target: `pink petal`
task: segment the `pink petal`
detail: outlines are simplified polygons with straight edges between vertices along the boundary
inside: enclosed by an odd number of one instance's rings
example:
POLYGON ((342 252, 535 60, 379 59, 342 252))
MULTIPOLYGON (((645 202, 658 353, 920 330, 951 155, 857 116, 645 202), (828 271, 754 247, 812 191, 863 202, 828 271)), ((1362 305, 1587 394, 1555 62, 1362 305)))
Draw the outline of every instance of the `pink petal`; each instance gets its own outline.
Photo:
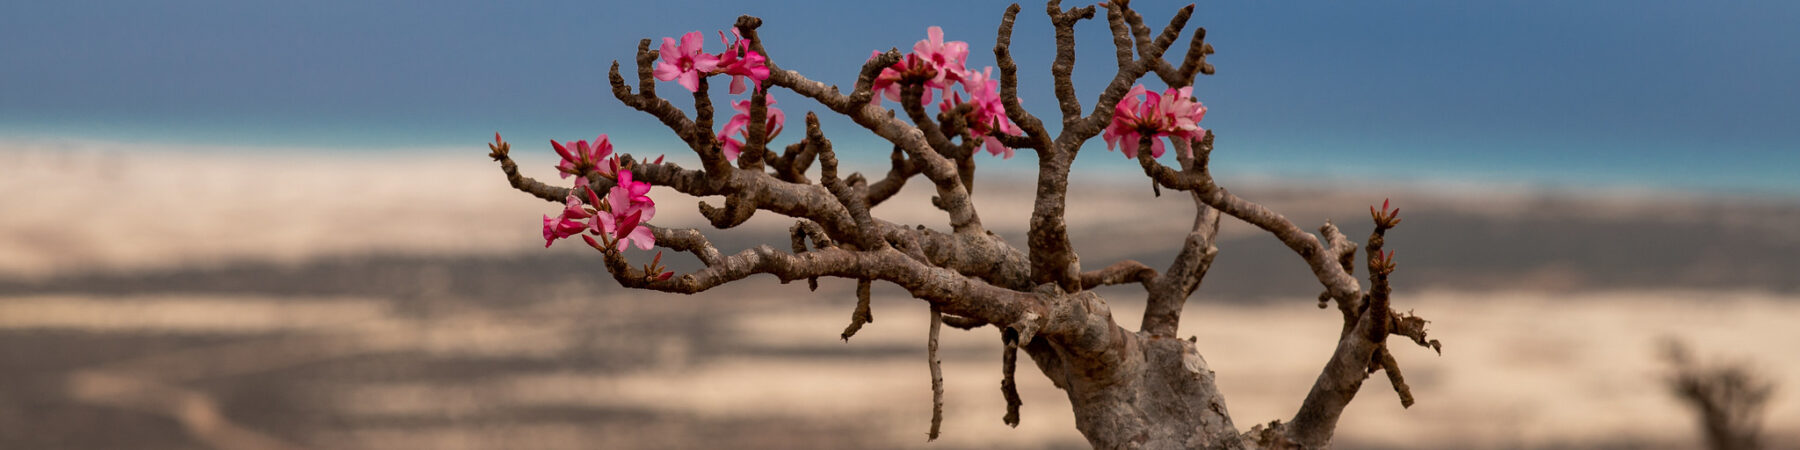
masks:
MULTIPOLYGON (((770 107, 767 110, 767 117, 770 123, 770 128, 779 129, 785 122, 785 114, 781 109, 770 107)), ((773 104, 772 99, 769 104, 773 104)))
POLYGON ((697 92, 698 90, 699 73, 695 71, 684 71, 679 74, 678 81, 679 84, 692 92, 697 92))
POLYGON ((651 188, 650 183, 644 182, 634 182, 628 183, 627 190, 633 202, 646 202, 650 200, 645 196, 651 188))
POLYGON ((648 250, 652 248, 655 242, 654 235, 649 228, 640 226, 633 230, 627 238, 630 241, 641 250, 648 250))
POLYGON ((703 44, 703 36, 701 32, 697 31, 693 31, 682 35, 680 42, 680 53, 684 55, 691 55, 701 52, 703 44))
POLYGON ((1000 156, 1004 159, 1010 159, 1014 153, 1013 149, 1004 145, 996 138, 992 136, 988 136, 984 138, 985 140, 985 147, 990 154, 1000 156))
POLYGON ((653 73, 656 78, 662 81, 670 81, 681 75, 683 71, 673 64, 667 61, 658 61, 655 66, 653 73))
POLYGON ((595 192, 591 189, 580 189, 584 192, 590 206, 598 208, 600 203, 600 200, 595 192))
POLYGON ((596 139, 596 143, 597 155, 596 160, 603 158, 612 153, 613 147, 607 134, 600 134, 596 139))
POLYGON ((581 237, 592 247, 598 250, 602 249, 604 247, 592 237, 588 235, 582 235, 581 237))
POLYGON ((742 144, 735 139, 731 138, 724 138, 722 148, 723 153, 726 158, 731 161, 735 161, 740 153, 742 144))
POLYGON ((545 248, 549 248, 556 238, 554 230, 554 221, 549 215, 544 215, 542 233, 546 241, 545 248))
POLYGON ((694 69, 704 72, 711 72, 718 69, 718 57, 714 55, 702 53, 692 57, 694 69))
POLYGON ((659 51, 661 58, 665 61, 672 61, 678 59, 680 54, 677 49, 676 41, 673 38, 665 37, 659 51))
POLYGON ((633 181, 634 176, 631 170, 619 170, 616 175, 618 182, 614 189, 616 190, 621 186, 629 186, 633 181))
POLYGON ((597 212, 590 224, 589 231, 598 234, 606 234, 615 228, 616 217, 610 212, 601 211, 597 212))
POLYGON ((967 42, 957 41, 947 43, 945 53, 954 57, 947 58, 947 63, 954 64, 960 67, 966 59, 969 50, 967 42))
POLYGON ((617 229, 614 230, 615 239, 623 239, 631 234, 634 229, 638 227, 641 219, 641 215, 637 213, 632 213, 625 216, 619 220, 617 229))
POLYGON ((734 115, 726 124, 719 134, 721 136, 730 136, 738 134, 743 127, 747 126, 749 119, 748 114, 741 114, 739 115, 734 115))
POLYGON ((656 209, 654 203, 646 202, 638 209, 641 214, 641 221, 647 222, 653 219, 656 214, 656 209))
POLYGON ((564 145, 555 140, 550 140, 554 150, 562 157, 564 161, 571 161, 577 159, 564 145))

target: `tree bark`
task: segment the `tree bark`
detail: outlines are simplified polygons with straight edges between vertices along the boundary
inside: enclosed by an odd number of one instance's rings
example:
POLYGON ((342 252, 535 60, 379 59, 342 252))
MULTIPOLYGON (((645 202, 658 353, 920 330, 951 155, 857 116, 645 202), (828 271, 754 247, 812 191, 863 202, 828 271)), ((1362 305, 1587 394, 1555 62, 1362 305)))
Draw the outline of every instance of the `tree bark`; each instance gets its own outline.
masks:
POLYGON ((1244 448, 1214 381, 1214 373, 1189 340, 1128 331, 1116 325, 1106 302, 1091 290, 1059 297, 1054 301, 1052 323, 1064 325, 1056 334, 1039 337, 1023 347, 1047 377, 1068 394, 1079 429, 1093 447, 1103 449, 1159 449, 1244 448))

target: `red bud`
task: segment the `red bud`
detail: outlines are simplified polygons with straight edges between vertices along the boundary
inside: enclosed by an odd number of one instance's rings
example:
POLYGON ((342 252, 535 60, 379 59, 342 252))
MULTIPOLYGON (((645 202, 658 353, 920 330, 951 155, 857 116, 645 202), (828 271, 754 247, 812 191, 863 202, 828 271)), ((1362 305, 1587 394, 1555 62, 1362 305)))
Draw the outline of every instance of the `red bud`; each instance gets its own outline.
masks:
POLYGON ((583 185, 579 187, 584 191, 590 205, 599 208, 602 203, 596 192, 591 187, 583 185))
POLYGON ((552 148, 564 159, 573 162, 579 159, 569 151, 563 144, 558 142, 555 140, 551 140, 552 148))
POLYGON ((636 211, 622 218, 620 218, 615 231, 615 239, 623 239, 631 233, 638 225, 641 218, 642 211, 636 211))

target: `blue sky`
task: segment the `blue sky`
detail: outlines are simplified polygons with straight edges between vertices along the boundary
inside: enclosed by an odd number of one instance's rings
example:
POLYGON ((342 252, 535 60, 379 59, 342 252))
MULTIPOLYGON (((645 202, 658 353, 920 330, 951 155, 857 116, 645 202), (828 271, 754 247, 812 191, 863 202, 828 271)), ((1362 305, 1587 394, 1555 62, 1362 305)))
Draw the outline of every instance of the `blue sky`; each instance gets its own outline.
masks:
MULTIPOLYGON (((1627 1, 1369 2, 1201 2, 1191 24, 1207 27, 1219 75, 1202 78, 1195 90, 1210 112, 1204 124, 1219 134, 1219 172, 1544 182, 1562 185, 1618 185, 1800 195, 1800 58, 1800 3, 1627 1)), ((106 1, 8 2, 0 7, 0 135, 31 138, 83 138, 231 146, 412 151, 461 146, 477 154, 492 131, 526 143, 609 134, 627 150, 662 152, 677 144, 653 119, 618 104, 605 86, 605 67, 616 58, 629 68, 637 40, 728 28, 739 13, 765 18, 764 37, 775 61, 817 80, 847 85, 870 50, 911 46, 931 24, 944 27, 950 39, 971 42, 971 66, 992 65, 991 45, 1004 2, 435 2, 389 1, 252 2, 222 1, 106 1)), ((1015 38, 1026 105, 1044 118, 1056 114, 1049 88, 1050 31, 1040 4, 1025 4, 1015 38)), ((1097 19, 1079 26, 1077 85, 1089 100, 1113 69, 1105 22, 1097 19)), ((886 156, 885 146, 844 120, 827 120, 826 129, 841 149, 860 149, 868 162, 886 156)), ((1128 170, 1131 166, 1096 139, 1081 158, 1096 170, 1128 170)), ((1184 3, 1139 1, 1133 5, 1158 24, 1184 3)), ((820 107, 776 91, 790 115, 820 107)), ((1032 166, 1016 160, 984 167, 1032 166)))

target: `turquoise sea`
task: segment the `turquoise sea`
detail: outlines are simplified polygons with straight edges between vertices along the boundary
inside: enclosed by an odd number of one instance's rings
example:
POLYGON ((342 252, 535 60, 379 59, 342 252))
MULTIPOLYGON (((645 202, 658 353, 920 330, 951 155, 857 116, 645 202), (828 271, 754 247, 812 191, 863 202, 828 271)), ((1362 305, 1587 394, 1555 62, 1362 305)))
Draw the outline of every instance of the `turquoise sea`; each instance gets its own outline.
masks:
MULTIPOLYGON (((711 52, 721 49, 716 34, 743 13, 761 16, 766 47, 782 67, 847 89, 871 49, 908 48, 932 25, 942 26, 948 40, 969 42, 971 69, 993 65, 992 41, 1003 5, 984 7, 952 2, 846 4, 819 2, 752 4, 729 2, 424 2, 249 4, 193 0, 169 2, 10 2, 0 9, 0 137, 19 141, 93 140, 264 151, 481 153, 494 131, 525 145, 609 135, 626 151, 663 154, 679 144, 652 118, 618 104, 606 84, 606 69, 617 59, 629 78, 636 42, 700 30, 711 52)), ((1214 164, 1218 173, 1363 179, 1440 180, 1583 187, 1675 189, 1730 194, 1800 196, 1800 40, 1791 38, 1800 7, 1790 2, 1536 2, 1462 3, 1372 2, 1353 5, 1311 1, 1274 4, 1199 4, 1188 27, 1205 26, 1218 73, 1197 82, 1195 93, 1210 109, 1204 125, 1220 136, 1214 164)), ((1024 105, 1058 128, 1048 69, 1054 53, 1041 9, 1029 5, 1019 17, 1014 42, 1024 105)), ((1078 26, 1075 82, 1085 112, 1115 69, 1106 23, 1098 18, 1078 26)), ((846 159, 880 171, 890 148, 849 121, 825 113, 824 129, 846 159)), ((1095 139, 1083 154, 1084 169, 1132 174, 1137 168, 1095 139)), ((793 121, 778 145, 797 140, 804 111, 823 109, 779 89, 774 94, 793 121)), ((1185 3, 1140 0, 1132 5, 1158 26, 1185 3)), ((983 170, 1031 170, 1028 154, 1012 161, 982 164, 983 170)), ((673 83, 661 83, 661 94, 679 101, 688 94, 673 83)), ((713 94, 724 121, 730 96, 718 87, 713 94)), ((1186 33, 1169 54, 1185 52, 1186 33)))

